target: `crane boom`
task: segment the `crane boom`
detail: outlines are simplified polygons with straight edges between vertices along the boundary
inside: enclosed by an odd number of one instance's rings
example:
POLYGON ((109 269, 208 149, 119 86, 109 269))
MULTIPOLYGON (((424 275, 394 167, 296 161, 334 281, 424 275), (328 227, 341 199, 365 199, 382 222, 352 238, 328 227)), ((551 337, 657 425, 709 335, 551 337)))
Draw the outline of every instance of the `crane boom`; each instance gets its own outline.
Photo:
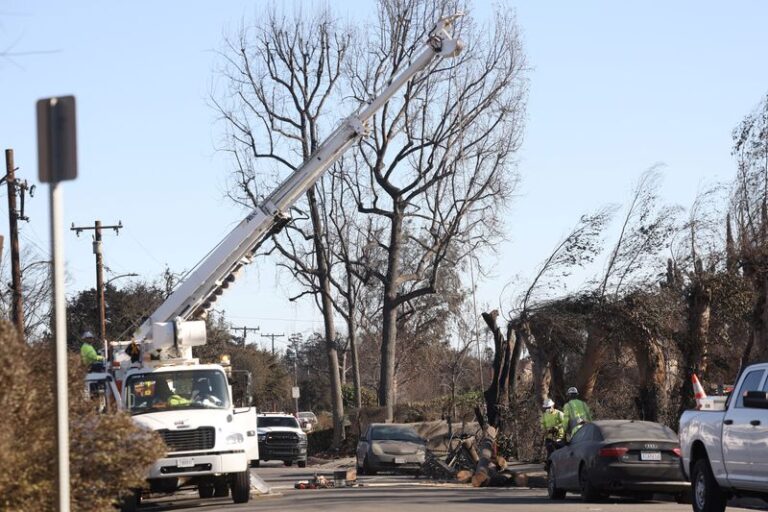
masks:
POLYGON ((425 48, 415 57, 407 68, 391 80, 388 86, 369 103, 341 123, 303 164, 278 185, 264 201, 244 218, 185 279, 178 287, 142 324, 135 335, 135 339, 146 339, 151 336, 153 324, 158 323, 193 319, 201 316, 232 281, 244 265, 251 262, 256 251, 264 241, 277 232, 290 220, 289 212, 291 207, 312 187, 323 174, 358 138, 367 134, 369 121, 402 86, 437 58, 457 56, 463 48, 462 41, 452 36, 449 31, 453 23, 462 13, 440 18, 430 33, 425 48))

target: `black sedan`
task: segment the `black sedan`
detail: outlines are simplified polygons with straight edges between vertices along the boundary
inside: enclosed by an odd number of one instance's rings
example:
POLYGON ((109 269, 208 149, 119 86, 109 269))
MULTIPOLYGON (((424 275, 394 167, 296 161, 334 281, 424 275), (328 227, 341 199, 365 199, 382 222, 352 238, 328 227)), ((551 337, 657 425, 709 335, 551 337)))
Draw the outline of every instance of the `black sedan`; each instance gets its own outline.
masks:
POLYGON ((602 498, 612 494, 627 495, 642 499, 650 499, 655 492, 674 494, 680 500, 684 500, 689 492, 689 485, 686 481, 680 467, 680 450, 676 433, 666 426, 653 422, 622 420, 604 420, 586 424, 574 435, 570 443, 552 453, 548 471, 548 495, 553 500, 563 499, 568 491, 579 493, 586 502, 602 498))

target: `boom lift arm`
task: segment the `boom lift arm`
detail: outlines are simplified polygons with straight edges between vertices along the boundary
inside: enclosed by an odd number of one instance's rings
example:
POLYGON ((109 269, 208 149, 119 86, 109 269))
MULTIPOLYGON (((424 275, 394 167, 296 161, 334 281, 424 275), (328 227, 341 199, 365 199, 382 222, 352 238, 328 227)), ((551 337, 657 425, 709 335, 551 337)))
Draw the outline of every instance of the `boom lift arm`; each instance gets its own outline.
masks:
POLYGON ((360 137, 368 134, 368 122, 402 86, 437 58, 457 56, 463 48, 463 42, 449 33, 452 23, 463 14, 458 13, 440 19, 430 33, 425 47, 405 70, 395 77, 380 94, 356 113, 347 118, 316 150, 301 166, 284 180, 265 200, 237 225, 189 275, 180 285, 146 320, 139 328, 134 339, 143 340, 151 338, 153 324, 184 321, 202 317, 216 299, 229 285, 243 266, 251 262, 256 251, 267 238, 281 230, 290 220, 289 211, 296 201, 309 190, 330 166, 360 137))

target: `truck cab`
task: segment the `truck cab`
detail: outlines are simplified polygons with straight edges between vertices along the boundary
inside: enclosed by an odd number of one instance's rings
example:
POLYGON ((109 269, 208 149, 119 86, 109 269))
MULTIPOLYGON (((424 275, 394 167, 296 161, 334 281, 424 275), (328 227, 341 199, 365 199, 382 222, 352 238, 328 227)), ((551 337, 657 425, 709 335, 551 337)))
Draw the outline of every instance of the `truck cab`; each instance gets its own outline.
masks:
POLYGON ((197 488, 201 498, 229 495, 230 489, 235 503, 248 502, 250 492, 249 464, 251 460, 258 460, 258 448, 255 409, 248 404, 234 404, 232 397, 232 387, 224 367, 213 364, 198 364, 194 361, 153 367, 142 367, 128 370, 122 385, 122 401, 125 409, 139 425, 156 432, 163 439, 169 451, 149 468, 148 479, 150 491, 169 493, 184 488, 197 488))
POLYGON ((679 432, 684 473, 692 482, 694 511, 723 511, 729 496, 754 495, 768 499, 768 395, 768 362, 748 366, 739 379, 732 393, 725 402, 717 399, 705 404, 700 410, 686 411, 681 418, 679 432))

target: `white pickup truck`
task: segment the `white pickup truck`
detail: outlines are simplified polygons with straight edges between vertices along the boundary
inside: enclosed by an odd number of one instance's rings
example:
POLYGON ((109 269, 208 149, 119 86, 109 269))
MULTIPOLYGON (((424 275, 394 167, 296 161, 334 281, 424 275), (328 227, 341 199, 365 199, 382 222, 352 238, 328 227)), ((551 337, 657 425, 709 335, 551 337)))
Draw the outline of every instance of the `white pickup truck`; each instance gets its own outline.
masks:
POLYGON ((731 395, 723 405, 709 410, 691 410, 684 412, 680 420, 679 434, 682 457, 683 471, 692 483, 694 512, 720 512, 725 510, 728 498, 732 496, 756 496, 768 500, 768 362, 750 366, 743 372, 731 395))

